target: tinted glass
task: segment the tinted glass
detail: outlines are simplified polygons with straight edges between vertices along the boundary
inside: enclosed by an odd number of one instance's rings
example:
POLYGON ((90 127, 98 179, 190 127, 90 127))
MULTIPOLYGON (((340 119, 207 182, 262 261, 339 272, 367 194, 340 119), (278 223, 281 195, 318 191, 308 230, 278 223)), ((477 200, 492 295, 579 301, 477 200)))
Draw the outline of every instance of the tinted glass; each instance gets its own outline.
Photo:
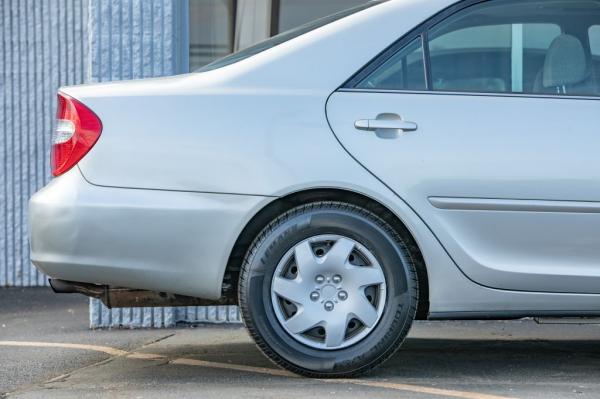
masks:
POLYGON ((196 72, 202 72, 218 68, 235 63, 264 51, 321 27, 348 16, 384 2, 388 0, 374 0, 362 5, 316 20, 275 36, 269 39, 220 59, 197 70, 196 72))
POLYGON ((357 88, 370 89, 403 90, 426 90, 426 85, 422 41, 420 37, 414 40, 394 55, 358 84, 357 88))
POLYGON ((189 64, 190 70, 196 69, 228 54, 232 52, 233 37, 234 5, 232 0, 219 1, 209 0, 189 0, 189 7, 190 26, 189 33, 189 64))
POLYGON ((330 15, 336 12, 360 5, 366 3, 366 0, 279 0, 279 9, 278 32, 283 32, 289 30, 306 23, 325 16, 330 15))
POLYGON ((432 90, 451 91, 512 93, 534 93, 583 95, 600 94, 599 86, 592 73, 591 61, 585 45, 589 38, 579 28, 583 21, 598 17, 600 13, 597 1, 535 1, 487 2, 472 6, 450 17, 429 31, 429 41, 432 90))

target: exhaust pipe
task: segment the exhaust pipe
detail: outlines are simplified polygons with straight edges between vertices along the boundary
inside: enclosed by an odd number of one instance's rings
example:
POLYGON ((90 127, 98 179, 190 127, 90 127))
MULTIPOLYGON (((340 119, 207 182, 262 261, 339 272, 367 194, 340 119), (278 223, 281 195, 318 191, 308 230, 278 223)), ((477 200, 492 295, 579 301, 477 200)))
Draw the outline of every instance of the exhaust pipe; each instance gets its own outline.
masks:
POLYGON ((78 293, 74 285, 66 281, 57 279, 49 279, 49 282, 50 286, 55 293, 78 293))
POLYGON ((78 293, 93 298, 99 299, 103 304, 109 308, 134 307, 160 307, 183 306, 202 306, 225 305, 238 305, 234 295, 225 296, 217 300, 210 300, 194 297, 169 293, 145 290, 117 287, 111 287, 107 285, 99 285, 87 283, 75 282, 56 279, 50 279, 49 282, 51 287, 55 293, 78 293))

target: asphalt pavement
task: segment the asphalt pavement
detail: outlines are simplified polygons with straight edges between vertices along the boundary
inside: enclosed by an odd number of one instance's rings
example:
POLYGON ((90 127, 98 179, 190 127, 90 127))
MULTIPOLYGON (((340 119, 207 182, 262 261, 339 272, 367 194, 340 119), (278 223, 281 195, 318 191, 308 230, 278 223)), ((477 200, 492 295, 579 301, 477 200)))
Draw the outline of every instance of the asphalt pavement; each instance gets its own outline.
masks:
POLYGON ((493 322, 421 322, 416 324, 402 349, 388 362, 364 378, 345 380, 311 380, 294 376, 276 367, 259 352, 240 325, 205 325, 158 330, 141 330, 118 329, 92 331, 88 329, 87 299, 77 295, 55 295, 44 289, 0 289, 0 397, 19 398, 92 398, 96 397, 137 398, 184 398, 191 397, 214 398, 298 398, 329 397, 351 398, 363 396, 374 398, 454 398, 477 399, 522 398, 600 398, 600 325, 538 324, 532 320, 493 322))

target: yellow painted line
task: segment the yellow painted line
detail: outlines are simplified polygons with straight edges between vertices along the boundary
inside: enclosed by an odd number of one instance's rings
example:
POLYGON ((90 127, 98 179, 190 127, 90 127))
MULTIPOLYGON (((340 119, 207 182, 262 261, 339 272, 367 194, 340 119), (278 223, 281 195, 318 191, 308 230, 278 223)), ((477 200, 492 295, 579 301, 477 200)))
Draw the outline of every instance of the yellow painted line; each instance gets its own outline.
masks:
POLYGON ((40 342, 20 341, 0 341, 0 346, 29 347, 35 347, 42 348, 40 347, 53 348, 78 349, 105 353, 112 356, 123 356, 129 354, 129 352, 122 350, 106 346, 92 345, 81 344, 63 343, 40 342))
MULTIPOLYGON (((408 384, 404 384, 381 381, 356 379, 318 379, 323 383, 349 384, 416 393, 465 399, 513 399, 508 397, 473 392, 444 389, 408 384)), ((130 352, 106 346, 65 343, 35 342, 25 341, 0 341, 0 346, 58 348, 88 350, 105 353, 112 356, 124 356, 131 359, 148 360, 156 360, 165 359, 166 356, 157 354, 138 352, 130 352)), ((226 363, 216 362, 185 358, 179 358, 169 362, 172 364, 193 366, 240 371, 276 376, 298 378, 298 376, 286 370, 226 363)), ((49 381, 58 380, 65 376, 59 376, 49 381)))
POLYGON ((329 382, 346 383, 365 386, 380 388, 397 390, 430 395, 452 397, 467 399, 513 399, 508 397, 473 392, 452 390, 428 387, 409 384, 403 384, 380 381, 376 381, 355 379, 335 379, 337 380, 328 379, 320 381, 329 382))
MULTIPOLYGON (((402 384, 378 381, 355 379, 318 379, 318 381, 327 383, 350 384, 409 392, 439 396, 453 397, 465 399, 513 399, 508 397, 473 392, 452 390, 428 387, 409 384, 402 384)), ((170 363, 174 364, 195 366, 242 371, 271 375, 276 376, 293 377, 297 378, 297 375, 285 370, 250 366, 183 358, 172 360, 170 363)))
POLYGON ((234 364, 206 361, 194 359, 180 358, 169 362, 172 364, 181 365, 196 366, 221 369, 250 372, 278 376, 297 378, 299 376, 283 369, 275 369, 262 367, 258 367, 234 364))
POLYGON ((167 358, 165 357, 167 356, 157 354, 138 352, 129 353, 126 357, 130 359, 149 360, 159 360, 167 358))

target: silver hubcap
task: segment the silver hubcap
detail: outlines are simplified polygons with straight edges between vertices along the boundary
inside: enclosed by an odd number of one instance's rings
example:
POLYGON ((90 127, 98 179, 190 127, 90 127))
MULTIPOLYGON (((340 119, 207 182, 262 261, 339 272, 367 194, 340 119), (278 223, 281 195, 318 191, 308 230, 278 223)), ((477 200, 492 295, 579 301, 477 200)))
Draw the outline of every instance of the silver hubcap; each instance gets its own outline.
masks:
POLYGON ((365 338, 374 328, 382 315, 386 299, 386 282, 381 266, 372 253, 359 243, 349 238, 337 235, 320 235, 302 241, 285 254, 275 270, 271 286, 271 297, 274 310, 280 324, 294 339, 313 348, 334 350, 349 346, 365 338))

